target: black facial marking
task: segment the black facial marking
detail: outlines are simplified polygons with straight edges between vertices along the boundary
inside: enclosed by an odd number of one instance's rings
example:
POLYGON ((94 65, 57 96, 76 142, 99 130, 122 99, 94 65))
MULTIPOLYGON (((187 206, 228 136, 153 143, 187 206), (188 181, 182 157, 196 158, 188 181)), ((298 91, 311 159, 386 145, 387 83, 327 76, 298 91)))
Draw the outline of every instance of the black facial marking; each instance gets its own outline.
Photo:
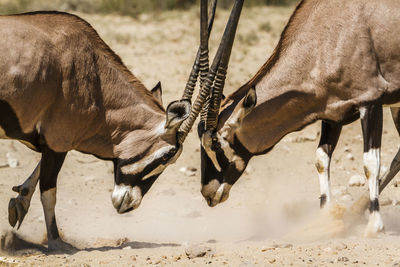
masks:
POLYGON ((375 200, 370 201, 370 205, 369 209, 370 213, 371 213, 375 211, 379 211, 380 207, 379 209, 379 203, 378 199, 373 199, 375 200))
POLYGON ((327 198, 326 194, 322 194, 320 197, 320 208, 323 208, 325 206, 327 199, 327 198))
POLYGON ((38 132, 36 130, 32 132, 27 134, 22 131, 20 124, 15 112, 9 104, 5 100, 0 100, 0 127, 3 128, 8 138, 23 140, 30 143, 35 147, 36 151, 40 151, 39 136, 38 132))

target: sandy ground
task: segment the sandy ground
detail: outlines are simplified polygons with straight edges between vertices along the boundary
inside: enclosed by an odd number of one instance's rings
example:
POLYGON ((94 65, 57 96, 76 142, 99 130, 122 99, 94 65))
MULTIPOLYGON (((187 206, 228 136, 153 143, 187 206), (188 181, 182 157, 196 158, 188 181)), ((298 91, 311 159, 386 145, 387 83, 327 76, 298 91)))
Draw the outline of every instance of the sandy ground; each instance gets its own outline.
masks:
MULTIPOLYGON (((165 171, 145 197, 139 209, 124 215, 118 215, 112 206, 110 197, 113 186, 112 164, 77 152, 70 152, 59 176, 58 199, 56 210, 58 225, 66 240, 82 250, 75 254, 46 255, 39 249, 18 250, 13 254, 2 252, 0 266, 171 266, 284 266, 339 266, 343 265, 366 266, 400 266, 400 205, 400 190, 391 183, 381 196, 381 209, 387 232, 373 239, 367 239, 362 236, 366 218, 342 235, 336 235, 342 227, 340 220, 326 220, 319 212, 319 186, 314 161, 320 126, 319 122, 297 133, 289 134, 268 154, 253 159, 245 173, 233 188, 228 201, 210 209, 200 194, 199 143, 194 132, 189 137, 179 160, 165 171), (182 167, 198 169, 190 176, 180 171, 182 167), (190 251, 201 256, 192 258, 185 254, 190 251)), ((114 16, 80 15, 89 21, 110 46, 117 52, 132 71, 150 88, 161 79, 164 91, 164 104, 176 99, 181 95, 198 43, 198 16, 195 10, 181 12, 171 12, 153 16, 142 15, 138 20, 114 16)), ((255 73, 271 52, 278 40, 279 34, 291 12, 291 8, 251 8, 243 11, 229 71, 226 91, 231 93, 255 73)), ((347 187, 350 176, 363 173, 361 128, 359 121, 345 127, 334 155, 331 173, 332 185, 336 202, 347 208, 368 187, 347 187)), ((9 234, 11 229, 7 221, 7 208, 9 199, 15 196, 10 187, 21 183, 27 178, 39 160, 39 155, 15 141, 0 141, 0 164, 7 161, 6 153, 11 153, 20 162, 17 168, 4 167, 0 171, 0 199, 1 229, 9 234)), ((30 210, 17 234, 23 238, 15 245, 21 249, 25 244, 44 244, 45 226, 39 195, 37 191, 32 200, 30 210)), ((399 140, 389 113, 385 111, 382 157, 383 168, 389 165, 391 159, 397 151, 399 140)), ((228 14, 225 10, 218 15, 211 43, 214 52, 228 14)))

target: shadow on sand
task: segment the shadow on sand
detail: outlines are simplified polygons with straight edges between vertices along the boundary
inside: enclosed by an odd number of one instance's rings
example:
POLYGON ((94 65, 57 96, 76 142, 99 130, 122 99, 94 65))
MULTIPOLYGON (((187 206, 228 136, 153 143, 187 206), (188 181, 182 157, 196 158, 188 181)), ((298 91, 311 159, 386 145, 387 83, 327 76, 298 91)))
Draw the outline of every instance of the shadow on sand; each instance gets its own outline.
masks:
POLYGON ((52 254, 74 254, 81 251, 85 251, 89 252, 94 251, 101 251, 120 250, 129 247, 132 249, 153 248, 164 247, 179 247, 179 244, 171 243, 158 243, 144 242, 126 241, 119 245, 113 246, 112 245, 106 246, 108 245, 97 247, 77 248, 72 245, 73 249, 61 249, 54 251, 49 251, 46 245, 33 243, 25 240, 19 235, 13 231, 8 231, 2 234, 1 239, 1 252, 9 255, 20 256, 43 254, 49 255, 52 254))

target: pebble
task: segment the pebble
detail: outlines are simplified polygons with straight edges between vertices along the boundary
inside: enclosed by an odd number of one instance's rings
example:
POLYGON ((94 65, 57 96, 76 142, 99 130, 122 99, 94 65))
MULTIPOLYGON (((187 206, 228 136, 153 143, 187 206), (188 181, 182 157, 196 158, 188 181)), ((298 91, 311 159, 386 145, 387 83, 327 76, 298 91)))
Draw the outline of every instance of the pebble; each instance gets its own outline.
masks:
POLYGON ((347 262, 350 260, 348 258, 343 256, 344 257, 340 257, 336 260, 339 262, 347 262))
POLYGON ((344 243, 339 241, 335 241, 332 245, 336 250, 340 251, 346 249, 347 249, 347 245, 344 243))
POLYGON ((8 166, 11 168, 17 168, 15 167, 19 166, 19 162, 18 159, 17 159, 15 154, 11 152, 7 152, 7 154, 6 154, 8 166))
POLYGON ((180 172, 185 174, 187 176, 192 177, 190 176, 195 176, 196 174, 197 168, 188 166, 189 167, 183 167, 179 169, 180 172))
POLYGON ((358 175, 354 175, 350 177, 349 182, 348 181, 349 186, 353 187, 356 186, 361 186, 365 185, 365 183, 366 181, 364 176, 360 175, 356 174, 358 175))
POLYGON ((201 245, 197 245, 196 244, 192 245, 188 245, 185 249, 185 252, 188 258, 191 259, 199 257, 203 257, 207 255, 212 255, 212 249, 209 247, 201 245))
POLYGON ((354 159, 354 158, 353 154, 350 153, 346 155, 346 158, 353 161, 354 159))

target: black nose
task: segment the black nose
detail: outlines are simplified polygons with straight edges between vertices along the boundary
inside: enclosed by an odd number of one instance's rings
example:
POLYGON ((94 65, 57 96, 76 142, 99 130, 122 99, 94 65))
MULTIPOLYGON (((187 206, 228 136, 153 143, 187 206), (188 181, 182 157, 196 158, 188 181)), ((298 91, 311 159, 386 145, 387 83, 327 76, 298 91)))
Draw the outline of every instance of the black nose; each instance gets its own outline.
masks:
POLYGON ((217 205, 219 203, 213 203, 212 198, 213 197, 205 197, 208 205, 209 207, 213 207, 217 205))

